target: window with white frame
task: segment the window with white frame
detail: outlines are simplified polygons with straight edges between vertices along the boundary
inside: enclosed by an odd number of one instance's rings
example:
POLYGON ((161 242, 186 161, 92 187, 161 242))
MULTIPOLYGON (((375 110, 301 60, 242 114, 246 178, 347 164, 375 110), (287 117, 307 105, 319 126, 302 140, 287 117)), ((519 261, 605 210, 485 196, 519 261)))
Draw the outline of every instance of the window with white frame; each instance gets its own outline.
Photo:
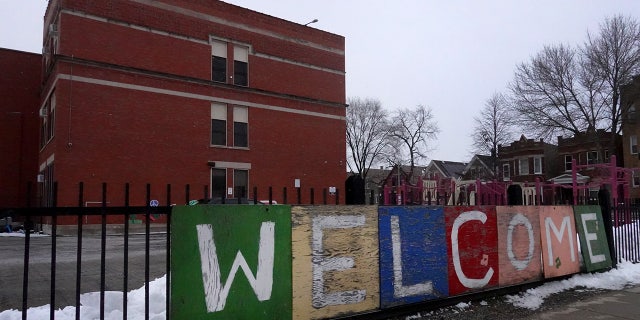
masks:
POLYGON ((534 174, 542 174, 542 157, 535 157, 533 158, 534 168, 534 174))
POLYGON ((529 159, 527 158, 521 158, 523 159, 519 159, 519 175, 528 175, 529 173, 529 159))
POLYGON ((247 86, 248 84, 248 58, 249 48, 245 46, 234 45, 234 85, 247 86))
POLYGON ((510 178, 510 166, 507 162, 507 164, 503 164, 503 180, 504 180, 508 181, 510 178))
POLYGON ((211 145, 226 146, 227 142, 226 134, 227 112, 227 106, 224 104, 219 104, 213 103, 211 106, 211 145))
POLYGON ((634 135, 630 136, 630 150, 631 154, 637 154, 638 152, 638 142, 637 135, 634 135))
POLYGON ((588 164, 597 164, 599 159, 597 151, 589 151, 586 153, 587 163, 588 164))
POLYGON ((223 41, 213 40, 211 41, 212 49, 212 81, 221 82, 226 82, 227 66, 227 43, 223 41))
POLYGON ((564 158, 564 165, 565 171, 571 171, 572 169, 572 159, 573 159, 571 155, 565 155, 564 158))
POLYGON ((248 147, 248 108, 236 106, 233 110, 234 134, 234 143, 233 141, 235 147, 248 147))

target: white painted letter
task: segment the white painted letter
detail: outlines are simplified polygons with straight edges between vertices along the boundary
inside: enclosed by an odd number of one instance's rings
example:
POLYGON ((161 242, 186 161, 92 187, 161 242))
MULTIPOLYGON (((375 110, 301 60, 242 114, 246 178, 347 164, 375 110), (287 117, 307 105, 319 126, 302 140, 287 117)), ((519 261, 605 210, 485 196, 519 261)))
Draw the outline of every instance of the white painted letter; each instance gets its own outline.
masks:
POLYGON ((534 242, 533 228, 529 220, 522 214, 518 212, 511 220, 508 227, 507 240, 507 251, 508 257, 511 263, 516 269, 520 271, 525 269, 528 265, 533 257, 534 247, 535 243, 534 242), (513 234, 514 230, 517 225, 523 225, 527 229, 528 233, 529 243, 528 250, 528 254, 524 260, 518 260, 513 252, 513 234))
POLYGON ((325 293, 324 286, 324 280, 323 273, 330 271, 339 271, 353 268, 355 260, 351 257, 333 257, 329 258, 324 256, 323 239, 323 229, 342 229, 358 227, 365 224, 365 216, 321 216, 313 218, 312 225, 312 262, 313 274, 312 297, 312 306, 315 308, 321 308, 330 305, 338 305, 359 303, 365 299, 366 291, 362 290, 345 291, 330 293, 325 293))
POLYGON ((399 220, 399 216, 391 216, 391 232, 392 248, 394 287, 394 297, 399 298, 423 294, 433 294, 433 283, 430 281, 424 283, 420 283, 408 286, 403 285, 402 257, 401 246, 401 242, 399 220))
POLYGON ((471 279, 466 276, 463 271, 461 265, 458 241, 458 232, 460 227, 465 223, 469 221, 476 220, 480 221, 484 224, 487 218, 485 213, 478 211, 471 211, 460 214, 454 221, 451 234, 452 252, 454 267, 455 272, 461 284, 468 288, 481 288, 487 285, 494 273, 494 269, 490 267, 483 279, 471 279))
POLYGON ((561 225, 560 230, 557 229, 551 217, 545 217, 545 225, 547 241, 548 254, 549 266, 553 266, 554 264, 553 252, 551 244, 550 226, 553 231, 560 244, 561 242, 562 244, 563 234, 566 227, 570 246, 571 254, 571 261, 575 262, 576 259, 574 251, 574 240, 575 236, 572 231, 570 220, 570 216, 565 216, 562 221, 561 225))
POLYGON ((591 241, 597 240, 597 233, 591 233, 587 232, 587 221, 596 221, 596 227, 597 225, 597 217, 595 213, 590 213, 588 214, 580 214, 582 222, 586 242, 591 263, 597 263, 605 261, 606 259, 604 254, 594 255, 592 249, 591 245, 591 241))
POLYGON ((214 312, 223 310, 225 305, 228 294, 238 269, 241 267, 255 293, 259 301, 270 300, 273 282, 274 248, 275 236, 274 232, 275 222, 263 222, 261 226, 258 255, 258 263, 256 276, 254 277, 243 255, 238 251, 228 276, 226 283, 221 283, 221 272, 216 251, 212 226, 208 224, 202 224, 196 226, 198 237, 201 265, 202 276, 204 287, 206 304, 208 312, 214 312))

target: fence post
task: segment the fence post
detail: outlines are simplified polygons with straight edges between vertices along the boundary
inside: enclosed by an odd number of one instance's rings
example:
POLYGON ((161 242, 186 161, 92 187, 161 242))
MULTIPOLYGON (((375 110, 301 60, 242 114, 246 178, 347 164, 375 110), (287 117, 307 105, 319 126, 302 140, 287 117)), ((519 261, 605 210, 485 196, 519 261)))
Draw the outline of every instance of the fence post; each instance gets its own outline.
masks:
MULTIPOLYGON (((82 211, 80 211, 77 217, 77 239, 76 272, 76 281, 75 304, 75 318, 80 320, 80 298, 81 290, 82 252, 82 230, 83 226, 82 217, 83 219, 82 211)), ((82 209, 84 202, 84 191, 83 193, 84 186, 83 182, 79 182, 78 203, 78 207, 82 209)))
POLYGON ((272 188, 270 185, 269 190, 268 198, 269 200, 269 204, 270 206, 273 202, 272 192, 272 188))
POLYGON ((253 188, 253 192, 254 204, 257 204, 258 202, 258 195, 257 186, 254 186, 253 188))
POLYGON ((369 204, 372 205, 374 204, 374 199, 375 201, 374 197, 375 195, 374 190, 370 190, 370 199, 369 204))
POLYGON ((326 188, 323 188, 323 204, 326 205, 327 205, 327 192, 326 188))
POLYGON ((295 189, 297 189, 297 202, 299 206, 301 203, 301 188, 299 187, 295 189))
MULTIPOLYGON (((130 215, 127 210, 125 214, 124 229, 123 259, 123 315, 127 315, 128 305, 128 274, 129 270, 128 266, 129 246, 129 233, 130 215)), ((130 184, 126 182, 125 187, 125 201, 124 206, 129 208, 130 204, 130 184)), ((189 190, 189 185, 187 185, 186 188, 187 199, 188 197, 189 190)), ((166 235, 169 237, 169 234, 166 235)))
POLYGON ((314 188, 311 188, 310 191, 310 204, 313 205, 314 205, 314 188))
POLYGON ((339 190, 340 189, 336 188, 335 197, 336 201, 336 205, 339 205, 339 190))
MULTIPOLYGON (((56 266, 57 228, 57 214, 58 213, 54 212, 52 218, 51 248, 51 270, 50 277, 51 281, 50 286, 50 319, 55 319, 55 296, 56 274, 56 266)), ((58 206, 57 205, 58 182, 54 180, 53 187, 53 203, 52 207, 54 208, 58 206)))
POLYGON ((287 188, 285 187, 283 187, 283 204, 287 204, 287 188))

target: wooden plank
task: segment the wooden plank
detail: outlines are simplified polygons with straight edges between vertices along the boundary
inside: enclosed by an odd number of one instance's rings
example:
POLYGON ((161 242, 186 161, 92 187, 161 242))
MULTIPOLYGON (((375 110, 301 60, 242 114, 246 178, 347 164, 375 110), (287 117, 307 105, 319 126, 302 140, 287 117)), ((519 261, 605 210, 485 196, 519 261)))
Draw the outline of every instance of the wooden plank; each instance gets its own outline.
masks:
POLYGON ((379 308, 379 288, 378 221, 377 206, 296 206, 292 208, 293 298, 293 319, 322 319, 372 310, 379 308))
POLYGON ((538 207, 534 206, 496 206, 498 227, 499 283, 500 287, 540 280, 543 275, 542 271, 540 237, 540 223, 538 207))
POLYGON ((394 207, 380 207, 379 212, 380 246, 381 304, 382 308, 424 301, 429 299, 444 298, 448 296, 448 271, 444 215, 443 207, 394 207))
POLYGON ((612 267, 612 261, 606 236, 604 224, 600 206, 591 205, 593 206, 575 206, 574 211, 580 243, 581 252, 586 269, 589 272, 604 270, 612 267))
POLYGON ((445 207, 445 215, 448 249, 449 294, 453 296, 473 291, 485 290, 498 285, 499 266, 498 255, 498 239, 496 211, 494 206, 474 206, 470 207, 445 207))
POLYGON ((580 262, 578 256, 577 234, 575 227, 575 221, 572 207, 568 206, 542 206, 539 210, 541 234, 541 243, 544 277, 551 278, 577 273, 580 271, 580 262))
POLYGON ((175 207, 172 214, 171 235, 171 318, 176 319, 291 319, 292 310, 291 267, 291 215, 289 206, 196 205, 175 207))

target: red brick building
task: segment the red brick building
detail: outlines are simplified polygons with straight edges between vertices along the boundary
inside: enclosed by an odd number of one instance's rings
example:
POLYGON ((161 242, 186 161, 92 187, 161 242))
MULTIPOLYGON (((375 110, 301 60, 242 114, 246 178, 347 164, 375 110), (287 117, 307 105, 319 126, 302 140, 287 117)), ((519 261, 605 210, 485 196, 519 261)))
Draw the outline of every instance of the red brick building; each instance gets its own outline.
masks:
POLYGON ((640 130, 638 109, 640 108, 640 74, 633 78, 631 82, 621 88, 621 94, 622 149, 623 159, 626 168, 633 168, 629 192, 629 197, 640 203, 640 153, 638 147, 638 137, 640 137, 640 130))
POLYGON ((166 185, 172 184, 172 203, 183 203, 185 184, 190 184, 192 198, 202 198, 204 187, 212 198, 251 198, 253 186, 258 187, 260 200, 267 198, 268 186, 274 186, 274 200, 283 201, 282 187, 288 187, 290 199, 294 199, 296 183, 302 188, 302 202, 309 202, 309 188, 315 188, 319 200, 321 190, 344 185, 345 156, 345 58, 343 37, 218 1, 204 0, 114 0, 110 1, 50 0, 44 19, 43 42, 43 84, 40 103, 40 134, 39 173, 44 179, 41 192, 45 205, 51 201, 51 181, 58 181, 58 206, 78 205, 78 182, 83 182, 86 203, 101 201, 101 182, 107 182, 109 205, 124 204, 124 184, 130 183, 131 205, 145 205, 145 184, 152 184, 152 197, 164 205, 166 185))
POLYGON ((556 158, 556 146, 545 142, 543 140, 527 139, 523 134, 520 139, 506 146, 499 146, 498 151, 501 172, 498 172, 503 181, 510 181, 522 183, 527 182, 534 183, 538 177, 542 182, 554 176, 557 172, 554 167, 554 162, 556 158))
POLYGON ((35 182, 38 162, 38 108, 40 85, 41 55, 0 48, 0 193, 0 207, 14 207, 26 205, 27 199, 27 185, 29 181, 35 182))

